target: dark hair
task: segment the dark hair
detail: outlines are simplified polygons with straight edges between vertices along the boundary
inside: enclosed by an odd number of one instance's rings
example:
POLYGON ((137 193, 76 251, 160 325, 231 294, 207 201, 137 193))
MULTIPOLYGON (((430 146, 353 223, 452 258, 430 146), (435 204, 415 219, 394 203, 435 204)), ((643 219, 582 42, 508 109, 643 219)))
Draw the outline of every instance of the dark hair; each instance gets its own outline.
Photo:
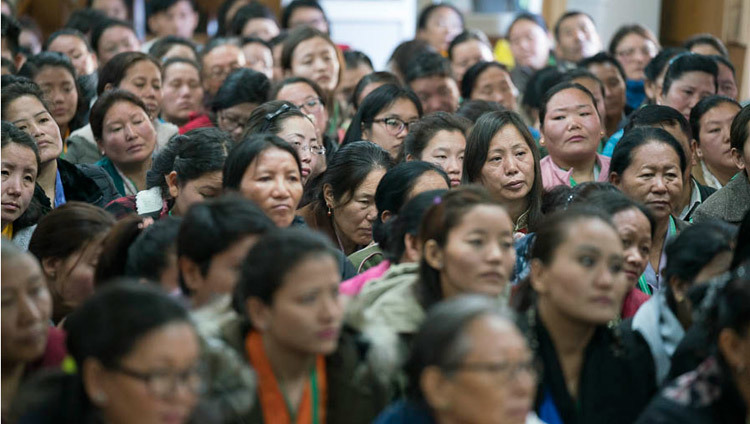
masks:
POLYGON ((578 11, 574 10, 575 11, 568 11, 563 14, 557 21, 554 27, 554 34, 555 40, 559 42, 560 28, 563 21, 569 18, 577 16, 585 16, 596 26, 595 22, 591 15, 582 11, 578 11))
POLYGON ((18 54, 20 50, 19 39, 21 31, 21 27, 16 17, 2 14, 1 21, 1 36, 8 45, 9 49, 14 56, 18 54))
POLYGON ((462 27, 466 26, 465 25, 464 17, 460 10, 453 5, 449 3, 440 2, 431 4, 422 9, 418 17, 417 24, 417 30, 422 30, 426 28, 427 22, 432 14, 440 8, 448 8, 454 11, 460 18, 462 27))
POLYGON ((548 265, 554 260, 554 256, 557 250, 568 238, 571 225, 579 221, 585 221, 590 222, 594 220, 599 220, 607 224, 616 232, 616 230, 610 216, 600 209, 578 205, 574 205, 566 209, 556 211, 546 216, 538 227, 536 233, 536 237, 532 246, 529 259, 539 259, 543 264, 548 265))
POLYGON ((102 242, 102 249, 96 267, 94 275, 95 286, 98 287, 108 285, 124 274, 128 249, 143 229, 143 218, 136 215, 127 215, 115 223, 107 234, 102 242))
POLYGON ((480 61, 469 68, 465 73, 462 80, 461 89, 461 96, 465 99, 470 99, 473 91, 478 80, 482 73, 483 73, 490 68, 497 68, 508 74, 508 78, 510 79, 510 74, 506 66, 498 62, 492 61, 480 61))
MULTIPOLYGON (((19 129, 13 124, 10 122, 3 120, 1 124, 1 148, 4 148, 12 143, 13 144, 17 144, 29 149, 33 152, 36 159, 37 171, 37 177, 41 167, 41 160, 37 144, 34 138, 27 133, 19 129)), ((5 115, 5 105, 3 105, 3 115, 5 115)), ((3 92, 3 97, 6 95, 3 92)))
POLYGON ((563 81, 551 87, 543 96, 539 110, 539 115, 540 129, 543 129, 545 117, 547 113, 547 108, 548 104, 555 95, 564 90, 571 89, 576 89, 584 93, 589 99, 598 116, 598 110, 596 107, 596 100, 592 93, 585 87, 577 83, 563 81))
POLYGON ((573 82, 577 79, 589 79, 595 82, 600 88, 603 99, 605 96, 605 88, 603 83, 597 76, 587 69, 583 68, 576 68, 563 73, 563 80, 569 82, 573 82))
POLYGON ((737 106, 740 110, 742 107, 737 101, 728 97, 719 95, 713 95, 702 99, 691 109, 690 118, 690 127, 692 131, 693 139, 700 145, 700 129, 701 127, 700 120, 704 114, 716 107, 726 104, 731 104, 737 106))
POLYGON ((140 98, 126 90, 115 89, 109 90, 102 93, 92 107, 89 120, 95 140, 102 140, 103 122, 105 117, 110 108, 119 102, 129 102, 136 106, 140 107, 148 117, 148 111, 145 105, 140 98))
POLYGON ((669 62, 668 68, 664 78, 664 82, 662 88, 662 94, 666 95, 674 81, 682 77, 685 73, 694 72, 704 72, 714 77, 714 90, 716 91, 718 87, 718 66, 712 58, 705 56, 688 52, 679 54, 673 57, 669 62))
POLYGON ((604 52, 599 52, 593 56, 585 58, 578 62, 578 67, 587 69, 593 65, 604 65, 609 64, 615 67, 624 82, 628 80, 624 69, 618 60, 612 55, 608 53, 604 52))
POLYGON ((449 190, 443 189, 437 189, 420 193, 415 196, 406 202, 396 214, 383 224, 383 238, 378 243, 386 259, 395 264, 399 264, 406 249, 405 240, 406 234, 417 236, 422 219, 427 209, 433 205, 436 198, 442 197, 449 190))
POLYGON ((298 108, 290 102, 281 100, 273 100, 262 104, 252 111, 246 123, 244 137, 255 134, 266 133, 275 135, 281 133, 283 122, 290 118, 299 117, 309 120, 311 119, 298 108))
POLYGON ((16 75, 18 71, 16 67, 14 62, 7 58, 3 57, 0 60, 1 60, 2 68, 4 69, 8 68, 7 69, 10 75, 14 76, 16 75))
POLYGON ((107 29, 114 27, 123 27, 131 30, 135 35, 135 31, 132 26, 132 25, 127 22, 115 19, 107 18, 94 25, 91 35, 91 45, 95 53, 99 56, 99 43, 102 36, 107 29))
POLYGON ((625 37, 631 34, 635 34, 654 43, 655 47, 660 48, 660 44, 654 34, 646 27, 637 23, 622 25, 615 33, 612 37, 610 42, 608 51, 612 56, 616 56, 616 49, 625 37))
POLYGON ((750 260, 750 209, 746 211, 738 229, 735 247, 730 269, 736 269, 743 263, 750 260))
POLYGON ((390 84, 386 84, 374 90, 365 98, 352 119, 341 146, 349 143, 362 140, 364 130, 368 130, 371 126, 376 115, 393 105, 398 100, 403 99, 411 101, 417 110, 419 116, 421 117, 423 112, 421 103, 415 93, 409 89, 390 84))
POLYGON ((510 24, 506 32, 506 39, 510 39, 510 35, 515 24, 523 20, 529 21, 535 24, 541 28, 546 33, 549 31, 546 23, 543 17, 537 14, 532 13, 528 12, 522 12, 515 16, 515 17, 510 24))
POLYGON ((127 249, 124 275, 135 278, 144 278, 151 282, 159 283, 162 273, 168 268, 170 255, 176 256, 176 243, 182 218, 173 216, 166 216, 156 221, 141 231, 127 249))
MULTIPOLYGON (((495 205, 502 208, 501 204, 494 200, 483 187, 475 185, 463 185, 449 191, 440 198, 433 198, 433 204, 425 213, 419 228, 418 237, 422 243, 433 239, 440 248, 444 248, 450 232, 462 222, 464 216, 476 207, 482 205, 495 205)), ((440 281, 440 272, 431 266, 422 254, 416 290, 418 298, 425 311, 444 298, 442 287, 440 281)))
POLYGON ((63 36, 72 36, 77 38, 85 44, 87 51, 94 52, 87 38, 84 33, 76 29, 72 28, 63 28, 52 33, 43 44, 43 50, 47 51, 49 47, 58 37, 63 36))
POLYGON ((226 78, 217 92, 213 99, 212 108, 214 112, 221 110, 243 103, 249 103, 260 104, 265 103, 268 99, 268 93, 270 89, 270 82, 266 75, 260 72, 247 68, 240 68, 231 72, 226 78))
POLYGON ((424 51, 414 56, 408 63, 404 74, 405 82, 410 85, 416 79, 438 76, 436 77, 453 78, 452 69, 448 60, 439 53, 431 51, 424 51))
POLYGON ((168 188, 164 177, 174 171, 179 185, 183 185, 202 176, 207 173, 223 170, 225 160, 232 143, 228 134, 216 128, 199 128, 188 132, 183 135, 173 136, 153 160, 152 166, 146 175, 146 188, 160 187, 163 197, 168 196, 168 188))
POLYGON ((474 40, 478 41, 486 45, 491 50, 491 45, 489 40, 487 36, 482 31, 474 29, 466 29, 455 37, 450 43, 447 51, 449 60, 453 60, 453 51, 455 47, 466 42, 474 40))
POLYGON ((198 56, 196 45, 192 41, 182 37, 171 35, 169 35, 158 39, 153 43, 149 49, 148 54, 159 60, 163 60, 163 56, 167 54, 169 50, 178 45, 190 48, 196 59, 198 56))
POLYGON ((166 12, 170 8, 176 4, 182 1, 187 1, 195 11, 197 11, 197 7, 194 0, 150 0, 146 5, 146 15, 147 19, 158 13, 166 12))
POLYGON ((661 73, 667 68, 671 59, 677 55, 686 52, 684 48, 666 47, 661 50, 655 57, 651 59, 644 69, 645 79, 651 81, 656 81, 661 73))
POLYGON ((325 20, 328 26, 328 19, 323 9, 317 0, 292 0, 283 10, 281 18, 281 26, 285 29, 289 29, 289 22, 295 10, 299 8, 313 8, 318 10, 322 13, 325 20))
POLYGON ((276 100, 280 91, 288 85, 299 83, 303 83, 308 85, 314 90, 324 107, 326 104, 326 95, 321 87, 315 82, 307 78, 298 76, 292 76, 294 77, 289 77, 273 84, 270 90, 268 98, 270 100, 276 100))
POLYGON ((543 190, 539 150, 535 142, 523 120, 518 114, 512 111, 487 112, 479 118, 468 136, 463 166, 463 179, 465 183, 481 183, 481 171, 487 160, 492 138, 506 126, 511 125, 519 132, 530 150, 534 161, 534 181, 528 194, 529 200, 529 207, 528 224, 531 232, 535 228, 542 216, 541 207, 543 190))
POLYGON ((471 122, 472 127, 482 115, 489 112, 495 112, 506 111, 505 107, 496 102, 483 100, 464 100, 456 112, 454 116, 465 118, 471 122))
POLYGON ((436 52, 438 51, 426 41, 419 39, 413 39, 400 43, 393 51, 388 61, 391 65, 396 74, 399 74, 398 77, 404 79, 408 68, 410 60, 421 53, 430 52, 436 52))
POLYGON ((719 55, 711 55, 710 58, 714 59, 717 63, 717 65, 722 64, 730 69, 731 72, 734 79, 736 80, 736 71, 734 66, 730 60, 726 57, 719 55))
POLYGON ((369 67, 370 69, 374 69, 374 67, 371 60, 364 52, 356 50, 346 50, 343 54, 345 65, 347 69, 351 68, 355 68, 360 65, 364 65, 369 67))
POLYGON ((223 37, 227 36, 232 23, 231 21, 227 23, 227 14, 234 5, 238 0, 224 0, 218 8, 217 13, 217 22, 218 26, 216 34, 216 37, 223 37))
POLYGON ((388 235, 382 221, 382 215, 384 211, 389 211, 394 215, 398 213, 406 202, 408 197, 415 187, 418 180, 421 176, 429 172, 435 172, 445 180, 447 186, 450 187, 450 180, 444 171, 440 168, 432 164, 421 161, 411 161, 397 164, 387 171, 378 184, 375 194, 375 204, 377 208, 378 215, 373 224, 373 239, 379 243, 386 239, 388 235))
POLYGON ((668 132, 662 128, 654 127, 638 127, 626 132, 621 139, 616 145, 611 158, 610 167, 610 174, 615 173, 622 176, 625 171, 632 163, 634 151, 641 146, 654 142, 667 145, 673 149, 679 158, 681 174, 685 171, 687 164, 686 154, 679 142, 668 132))
MULTIPOLYGON (((234 244, 247 236, 264 234, 275 228, 274 223, 265 214, 262 210, 251 201, 237 196, 225 196, 193 205, 184 216, 179 231, 177 239, 177 257, 186 257, 198 266, 202 275, 208 273, 213 257, 229 248, 234 244)), ((180 274, 180 286, 184 294, 189 295, 190 291, 180 274)))
POLYGON ((422 153, 429 143, 440 131, 460 132, 465 138, 472 124, 468 119, 452 114, 446 112, 438 111, 425 116, 412 126, 409 131, 403 142, 403 157, 410 155, 417 159, 421 160, 422 153))
POLYGON ((662 272, 665 281, 669 282, 670 278, 675 277, 686 283, 693 283, 695 278, 704 267, 713 260, 716 255, 723 252, 731 252, 734 241, 735 229, 717 221, 709 221, 695 224, 684 229, 675 237, 669 240, 665 248, 667 263, 662 272))
POLYGON ((282 286, 285 276, 298 264, 309 258, 319 258, 327 255, 338 263, 336 250, 328 240, 321 234, 308 229, 298 228, 283 228, 273 230, 263 237, 251 248, 242 265, 241 273, 233 295, 233 301, 234 309, 243 317, 247 319, 246 300, 252 297, 257 298, 267 305, 273 304, 275 294, 282 286))
POLYGON ((97 88, 97 95, 101 96, 109 83, 114 87, 118 87, 126 75, 129 69, 142 61, 148 61, 154 64, 161 75, 162 66, 160 62, 152 56, 141 52, 123 52, 116 55, 109 60, 99 72, 99 78, 97 88))
POLYGON ((323 188, 326 184, 331 186, 334 199, 338 201, 351 196, 356 189, 374 169, 382 169, 389 170, 393 165, 393 161, 387 151, 376 144, 368 141, 354 141, 343 146, 335 153, 321 177, 317 202, 321 208, 325 205, 324 192, 323 188))
MULTIPOLYGON (((608 189, 600 189, 593 192, 584 199, 580 199, 580 203, 573 201, 579 204, 586 205, 599 208, 613 217, 616 213, 632 209, 636 209, 642 213, 648 220, 650 225, 650 233, 653 239, 656 229, 656 222, 651 210, 641 203, 630 198, 615 188, 614 191, 608 189)), ((575 186, 578 187, 583 184, 575 186)))
POLYGON ((692 131, 691 127, 687 120, 681 113, 672 107, 661 105, 647 105, 638 109, 632 113, 624 129, 625 133, 635 128, 646 127, 652 127, 664 125, 677 125, 683 133, 687 136, 688 140, 696 136, 692 131))
POLYGON ((248 21, 255 19, 265 19, 273 21, 278 26, 275 14, 265 5, 258 2, 250 2, 250 3, 238 9, 234 17, 231 22, 230 30, 232 35, 241 35, 244 28, 248 21))
POLYGON ((682 46, 685 49, 689 51, 696 45, 705 44, 709 45, 715 49, 723 56, 728 59, 729 53, 726 47, 722 41, 717 37, 709 33, 700 33, 692 36, 685 40, 682 46))
MULTIPOLYGON (((74 29, 80 31, 82 34, 89 35, 96 26, 101 22, 105 20, 110 19, 101 11, 89 8, 73 10, 64 26, 64 28, 74 29)), ((96 51, 92 49, 91 51, 96 51)))
POLYGON ((247 37, 242 37, 240 41, 241 46, 243 47, 250 44, 259 44, 269 50, 269 52, 273 53, 273 46, 267 41, 255 36, 249 36, 247 37))
POLYGON ((530 77, 526 85, 525 91, 522 97, 521 104, 525 109, 540 109, 542 105, 542 99, 550 88, 560 83, 564 80, 564 73, 554 66, 548 66, 537 71, 530 77))
POLYGON ((301 169, 301 162, 297 152, 292 145, 279 137, 271 134, 261 133, 245 137, 237 144, 233 147, 225 161, 223 176, 223 187, 226 189, 239 190, 243 175, 247 169, 258 156, 265 151, 272 148, 276 148, 284 151, 290 154, 294 159, 297 165, 298 169, 301 169))
POLYGON ((290 31, 286 40, 284 41, 281 56, 281 68, 285 70, 290 70, 292 66, 292 60, 294 52, 299 45, 303 42, 315 38, 321 38, 327 42, 333 48, 336 53, 336 58, 340 64, 340 72, 344 66, 340 51, 339 50, 327 34, 321 32, 314 28, 306 26, 301 26, 290 31))
POLYGON ((171 323, 184 323, 192 326, 188 312, 175 300, 154 288, 133 282, 126 284, 120 283, 99 290, 81 306, 67 317, 65 325, 67 334, 66 343, 68 352, 80 367, 86 358, 94 358, 107 368, 116 368, 121 359, 132 351, 140 339, 155 330, 171 323))
POLYGON ((732 148, 737 149, 738 152, 743 152, 744 147, 750 137, 750 105, 748 105, 743 107, 741 111, 734 117, 730 130, 730 144, 732 148))
POLYGON ((392 84, 393 85, 400 86, 401 82, 397 76, 389 72, 381 71, 373 72, 362 77, 353 90, 351 100, 350 98, 350 103, 354 106, 355 110, 359 108, 359 97, 367 86, 374 83, 392 84))
POLYGON ((471 340, 468 331, 469 326, 477 320, 486 317, 491 317, 503 319, 512 325, 514 319, 511 314, 500 308, 497 303, 483 296, 475 295, 464 295, 440 302, 429 310, 420 328, 412 340, 410 353, 404 367, 409 382, 407 394, 412 401, 423 405, 427 404, 421 389, 422 373, 428 368, 438 368, 447 375, 452 375, 462 364, 472 348, 471 340))
POLYGON ((7 118, 8 108, 12 102, 22 97, 29 96, 35 97, 43 106, 48 113, 50 110, 49 106, 43 93, 37 84, 23 77, 17 77, 16 81, 2 87, 2 95, 0 96, 1 112, 3 116, 7 118))

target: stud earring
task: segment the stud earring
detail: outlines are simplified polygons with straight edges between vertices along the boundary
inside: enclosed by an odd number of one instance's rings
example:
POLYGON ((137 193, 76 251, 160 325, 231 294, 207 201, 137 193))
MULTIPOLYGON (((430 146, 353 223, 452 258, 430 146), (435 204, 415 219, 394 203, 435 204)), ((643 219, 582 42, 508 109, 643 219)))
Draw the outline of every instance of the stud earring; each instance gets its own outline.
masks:
POLYGON ((332 210, 330 206, 328 204, 327 207, 327 216, 330 217, 332 216, 332 210))

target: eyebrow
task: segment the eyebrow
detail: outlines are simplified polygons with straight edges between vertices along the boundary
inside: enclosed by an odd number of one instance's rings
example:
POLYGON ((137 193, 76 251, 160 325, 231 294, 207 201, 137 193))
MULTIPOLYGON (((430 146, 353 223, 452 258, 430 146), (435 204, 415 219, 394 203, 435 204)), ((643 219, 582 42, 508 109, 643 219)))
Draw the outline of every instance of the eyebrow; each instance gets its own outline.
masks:
POLYGON ((553 109, 552 111, 565 111, 575 109, 580 109, 588 107, 592 107, 592 105, 590 104, 580 104, 578 105, 570 106, 566 107, 562 107, 553 109))

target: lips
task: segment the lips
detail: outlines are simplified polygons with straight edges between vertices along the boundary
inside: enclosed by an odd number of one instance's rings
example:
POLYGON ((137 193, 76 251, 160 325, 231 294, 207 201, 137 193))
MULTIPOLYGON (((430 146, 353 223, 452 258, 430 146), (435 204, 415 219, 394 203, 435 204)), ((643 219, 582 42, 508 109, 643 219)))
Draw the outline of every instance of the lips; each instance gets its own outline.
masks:
POLYGON ((461 180, 459 179, 451 179, 450 182, 450 186, 453 187, 459 186, 461 184, 461 180))
POLYGON ((126 150, 127 152, 132 154, 135 153, 139 152, 143 150, 145 146, 142 144, 138 144, 128 147, 126 150))
POLYGON ((337 339, 339 334, 339 330, 337 328, 333 327, 332 328, 328 328, 317 332, 316 335, 319 339, 324 340, 328 340, 328 341, 337 339))
POLYGON ((567 142, 577 142, 585 140, 585 137, 581 135, 573 135, 566 139, 567 142))
POLYGON ((3 202, 2 205, 2 209, 3 209, 10 212, 14 212, 20 210, 20 206, 18 203, 14 202, 3 202))
POLYGON ((512 181, 504 185, 503 187, 509 190, 518 190, 522 188, 525 184, 525 181, 521 180, 515 180, 517 181, 512 181))
POLYGON ((671 205, 668 201, 664 200, 656 200, 654 201, 649 201, 648 200, 647 205, 653 208, 660 209, 667 209, 671 210, 671 205))
POLYGON ((614 304, 614 300, 610 297, 606 296, 599 296, 591 299, 591 303, 597 304, 603 306, 610 306, 614 304))
POLYGON ((629 281, 637 281, 640 276, 640 274, 636 271, 632 269, 626 269, 624 272, 629 281))
POLYGON ((307 177, 311 172, 311 168, 303 167, 301 170, 302 177, 307 177))

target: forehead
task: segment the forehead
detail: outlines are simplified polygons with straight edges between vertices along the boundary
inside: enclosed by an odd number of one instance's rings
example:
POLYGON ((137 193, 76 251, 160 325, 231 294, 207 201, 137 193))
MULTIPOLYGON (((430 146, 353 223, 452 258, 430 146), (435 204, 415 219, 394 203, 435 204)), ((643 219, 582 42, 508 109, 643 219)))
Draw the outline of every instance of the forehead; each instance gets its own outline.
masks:
POLYGON ((382 168, 376 168, 371 170, 366 177, 355 189, 355 193, 366 194, 374 194, 379 183, 382 178, 385 174, 386 170, 382 168))
POLYGON ((36 169, 37 165, 36 156, 34 152, 30 147, 13 142, 12 142, 3 147, 2 148, 2 162, 5 163, 9 162, 21 166, 30 166, 36 169))
POLYGON ((514 23, 510 29, 509 33, 509 37, 514 34, 518 35, 522 34, 526 35, 543 34, 545 30, 536 23, 528 19, 520 19, 514 23))
POLYGON ((427 19, 427 23, 435 23, 440 20, 452 19, 452 20, 460 22, 461 19, 459 14, 455 12, 451 7, 441 6, 434 9, 429 15, 427 19))
POLYGON ((556 93, 550 98, 547 105, 547 109, 550 110, 557 108, 562 108, 570 106, 576 106, 580 104, 591 104, 591 98, 585 93, 579 89, 575 88, 567 88, 556 93))
POLYGON ((432 76, 423 77, 413 80, 410 84, 414 91, 426 91, 443 87, 448 85, 452 78, 445 76, 434 75, 432 76))
POLYGON ((312 7, 307 7, 303 6, 295 8, 290 17, 290 22, 297 20, 309 20, 321 18, 323 17, 323 13, 319 9, 312 7))
POLYGON ((299 116, 293 116, 284 120, 281 124, 282 132, 288 132, 299 133, 304 135, 309 138, 315 137, 316 133, 315 128, 312 122, 307 118, 299 116))
POLYGON ((5 119, 12 120, 17 116, 25 116, 34 115, 45 109, 41 101, 36 97, 32 95, 24 95, 12 101, 9 105, 6 114, 11 116, 2 117, 5 119))
POLYGON ((213 49, 203 57, 203 61, 206 65, 210 66, 216 62, 230 60, 234 60, 243 54, 241 49, 237 46, 232 44, 225 44, 218 46, 213 49))
POLYGON ((48 50, 53 51, 58 51, 70 49, 75 48, 85 48, 85 42, 78 37, 73 35, 60 35, 53 40, 48 46, 48 50))
POLYGON ((136 38, 133 30, 127 27, 119 25, 115 25, 108 28, 101 34, 101 41, 107 41, 116 38, 122 38, 131 37, 136 38))
POLYGON ((117 101, 108 109, 105 115, 104 120, 105 121, 122 118, 128 116, 139 113, 146 115, 146 112, 137 105, 132 103, 129 101, 117 101))
POLYGON ((458 224, 449 232, 458 235, 478 231, 491 233, 512 234, 513 226, 508 214, 504 208, 498 205, 490 204, 480 204, 472 207, 462 215, 458 224))
POLYGON ((631 207, 626 209, 618 211, 612 215, 613 222, 618 229, 618 231, 627 226, 632 226, 643 230, 650 235, 650 222, 644 213, 636 207, 631 207))
POLYGON ((644 144, 640 145, 631 152, 631 165, 638 167, 648 165, 663 167, 669 165, 679 168, 680 162, 678 154, 672 146, 660 141, 654 140, 649 140, 644 144))
POLYGON ((432 146, 436 148, 455 147, 463 149, 467 143, 464 135, 461 131, 452 129, 450 130, 444 129, 436 132, 428 141, 426 147, 432 146), (451 146, 444 146, 447 144, 451 146))
POLYGON ((294 50, 293 55, 306 54, 321 51, 335 52, 335 47, 325 39, 318 36, 316 36, 300 42, 294 50))
POLYGON ((492 315, 487 315, 478 317, 471 321, 465 330, 471 341, 471 347, 467 356, 490 357, 504 356, 514 352, 522 353, 527 355, 530 353, 525 340, 512 323, 505 319, 492 315))
POLYGON ((260 170, 260 169, 267 170, 285 171, 291 168, 298 169, 297 164, 293 156, 287 151, 274 147, 269 147, 258 154, 252 161, 246 171, 249 172, 260 170))
POLYGON ((315 91, 311 86, 303 82, 299 82, 286 85, 280 89, 277 95, 277 99, 282 100, 292 101, 301 100, 305 99, 309 97, 317 97, 317 93, 315 91))
POLYGON ((156 64, 155 64, 149 60, 140 60, 129 67, 126 72, 126 77, 133 77, 146 75, 151 76, 158 75, 156 76, 161 76, 160 71, 156 64))
POLYGON ((589 26, 593 27, 594 25, 591 19, 587 15, 583 14, 577 14, 565 18, 559 23, 560 30, 567 30, 572 29, 578 27, 584 26, 588 27, 589 26))
POLYGON ((674 80, 673 84, 678 85, 696 85, 709 86, 713 87, 715 81, 713 75, 709 73, 701 71, 691 71, 683 73, 679 78, 674 80))
POLYGON ((527 145, 526 141, 519 130, 512 124, 506 124, 494 135, 490 141, 488 148, 489 150, 496 149, 507 148, 517 144, 527 145))
POLYGON ((34 79, 37 80, 50 80, 48 79, 58 80, 55 82, 64 83, 74 82, 74 77, 66 67, 60 66, 44 66, 37 74, 34 79))
POLYGON ((189 64, 180 62, 176 62, 167 67, 163 72, 165 79, 169 77, 183 77, 188 76, 195 77, 197 80, 199 77, 198 70, 193 66, 189 64))

